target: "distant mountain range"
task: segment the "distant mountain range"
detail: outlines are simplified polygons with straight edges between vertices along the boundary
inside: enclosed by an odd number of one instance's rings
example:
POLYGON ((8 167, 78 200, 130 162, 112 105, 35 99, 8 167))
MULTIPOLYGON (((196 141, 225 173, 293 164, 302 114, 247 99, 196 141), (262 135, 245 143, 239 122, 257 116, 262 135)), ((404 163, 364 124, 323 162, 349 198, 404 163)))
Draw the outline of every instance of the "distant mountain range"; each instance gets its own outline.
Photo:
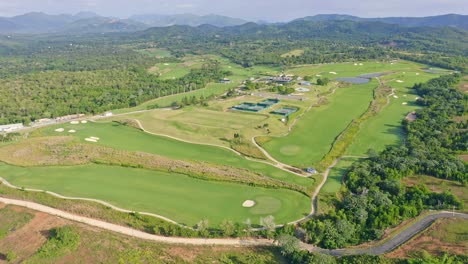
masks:
POLYGON ((375 18, 362 18, 354 16, 346 15, 330 14, 332 15, 319 15, 302 18, 295 20, 304 21, 310 21, 314 22, 327 21, 338 21, 345 20, 361 22, 381 22, 389 24, 397 24, 402 26, 413 27, 444 27, 444 26, 460 28, 463 29, 468 30, 468 15, 463 15, 451 14, 435 16, 423 17, 397 17, 375 18))
MULTIPOLYGON (((65 14, 57 15, 50 15, 40 12, 34 12, 12 17, 0 17, 0 33, 22 33, 26 34, 37 33, 70 33, 75 34, 92 33, 115 32, 132 32, 144 30, 153 27, 165 27, 177 25, 184 25, 194 27, 202 25, 210 25, 216 27, 228 27, 249 24, 252 26, 252 22, 241 19, 217 15, 208 15, 202 16, 190 14, 164 15, 149 14, 132 16, 128 19, 124 19, 109 17, 103 17, 91 12, 81 12, 74 15, 65 14)), ((333 15, 319 15, 295 19, 292 23, 300 21, 315 22, 338 21, 371 22, 379 22, 387 24, 397 24, 401 26, 412 27, 453 27, 468 30, 468 16, 452 14, 437 16, 416 18, 412 17, 367 18, 363 18, 352 16, 331 14, 333 15)), ((264 22, 260 24, 268 24, 264 22)))
POLYGON ((224 16, 216 15, 209 15, 201 16, 190 14, 164 15, 160 15, 149 14, 145 15, 135 15, 130 17, 130 19, 146 24, 152 27, 164 27, 176 25, 180 25, 197 26, 205 24, 220 27, 232 26, 241 25, 247 23, 248 21, 241 19, 224 16))

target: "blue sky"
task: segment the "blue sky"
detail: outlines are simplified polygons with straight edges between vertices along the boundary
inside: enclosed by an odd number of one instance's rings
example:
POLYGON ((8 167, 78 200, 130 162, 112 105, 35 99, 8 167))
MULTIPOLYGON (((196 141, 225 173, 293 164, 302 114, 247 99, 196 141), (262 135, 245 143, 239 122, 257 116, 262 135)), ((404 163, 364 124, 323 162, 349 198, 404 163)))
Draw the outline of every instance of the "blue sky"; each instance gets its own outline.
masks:
POLYGON ((390 0, 386 1, 372 0, 252 0, 231 0, 227 1, 219 0, 0 0, 0 16, 11 16, 33 11, 40 11, 52 14, 69 13, 75 13, 81 11, 92 11, 104 16, 115 16, 124 18, 134 14, 152 13, 163 14, 189 13, 200 14, 209 14, 213 13, 254 20, 285 21, 304 16, 319 14, 329 14, 333 13, 357 15, 363 17, 404 16, 425 16, 452 13, 468 14, 468 0, 390 0))

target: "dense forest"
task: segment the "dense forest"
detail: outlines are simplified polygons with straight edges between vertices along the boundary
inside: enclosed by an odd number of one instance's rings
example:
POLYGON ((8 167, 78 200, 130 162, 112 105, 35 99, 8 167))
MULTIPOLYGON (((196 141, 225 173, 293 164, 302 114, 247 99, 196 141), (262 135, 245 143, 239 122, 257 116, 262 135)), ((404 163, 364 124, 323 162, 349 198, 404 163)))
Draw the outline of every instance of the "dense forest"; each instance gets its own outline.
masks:
POLYGON ((177 80, 162 80, 144 71, 159 62, 178 62, 180 57, 190 54, 217 54, 245 67, 263 64, 286 67, 297 64, 324 63, 364 60, 390 60, 400 58, 458 70, 464 72, 468 71, 468 47, 463 44, 468 42, 468 32, 457 28, 404 27, 377 22, 333 21, 295 21, 281 25, 260 25, 249 23, 239 26, 220 28, 204 25, 198 27, 174 26, 163 28, 152 28, 142 32, 104 34, 72 35, 0 36, 0 124, 15 122, 28 123, 37 119, 79 113, 97 113, 118 108, 129 107, 154 98, 201 88, 209 82, 227 76, 211 61, 205 67, 177 80), (158 58, 141 54, 138 50, 155 47, 166 48, 174 56, 169 58, 158 58), (303 51, 301 55, 281 56, 294 49, 303 51))
POLYGON ((336 202, 336 209, 325 215, 317 217, 301 225, 307 232, 306 241, 327 248, 340 248, 380 238, 386 228, 397 225, 403 220, 415 217, 427 209, 435 209, 462 208, 463 204, 456 196, 449 192, 439 193, 433 193, 424 186, 405 187, 399 183, 402 178, 409 175, 420 174, 458 181, 464 184, 468 183, 468 166, 456 157, 457 152, 467 152, 468 144, 466 131, 467 123, 455 123, 452 118, 466 113, 466 97, 453 86, 460 81, 460 75, 446 75, 423 84, 416 84, 414 87, 422 99, 417 102, 425 107, 416 112, 417 118, 414 122, 404 121, 403 125, 407 134, 406 142, 400 147, 389 147, 379 154, 371 151, 371 157, 363 161, 355 163, 345 177, 344 183, 346 190, 343 194, 343 199, 336 202))
POLYGON ((128 69, 113 69, 89 71, 76 71, 72 72, 60 71, 34 72, 23 75, 19 78, 14 76, 0 80, 0 124, 19 122, 27 123, 42 118, 52 118, 69 114, 88 113, 94 114, 103 112, 110 109, 132 107, 151 99, 173 94, 204 88, 207 83, 224 77, 229 73, 221 71, 217 62, 208 62, 199 69, 194 69, 187 75, 179 79, 171 80, 160 80, 155 76, 147 73, 145 69, 138 67, 132 67, 128 69))

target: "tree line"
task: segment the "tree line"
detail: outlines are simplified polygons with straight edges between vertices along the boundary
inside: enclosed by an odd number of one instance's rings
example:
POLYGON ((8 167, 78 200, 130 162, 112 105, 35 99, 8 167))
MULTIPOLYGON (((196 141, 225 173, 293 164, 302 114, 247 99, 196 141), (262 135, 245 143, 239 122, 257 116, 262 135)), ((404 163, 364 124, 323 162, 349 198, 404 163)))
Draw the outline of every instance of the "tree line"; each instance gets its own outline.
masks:
POLYGON ((344 185, 346 190, 342 193, 343 199, 336 202, 336 209, 301 224, 306 233, 305 240, 309 243, 313 243, 325 248, 340 248, 381 238, 385 229, 399 224, 403 220, 415 217, 427 209, 459 209, 463 208, 463 202, 450 192, 436 193, 430 191, 423 185, 409 187, 403 186, 400 181, 403 177, 416 174, 423 174, 458 181, 464 184, 468 183, 467 165, 456 157, 457 152, 466 152, 468 147, 466 123, 456 123, 452 118, 466 113, 466 97, 460 91, 452 87, 461 80, 459 75, 446 75, 423 84, 416 84, 414 88, 422 98, 418 103, 426 107, 416 112, 417 118, 414 122, 403 121, 407 135, 404 145, 397 147, 388 147, 380 153, 371 150, 370 158, 354 164, 344 178, 344 185))

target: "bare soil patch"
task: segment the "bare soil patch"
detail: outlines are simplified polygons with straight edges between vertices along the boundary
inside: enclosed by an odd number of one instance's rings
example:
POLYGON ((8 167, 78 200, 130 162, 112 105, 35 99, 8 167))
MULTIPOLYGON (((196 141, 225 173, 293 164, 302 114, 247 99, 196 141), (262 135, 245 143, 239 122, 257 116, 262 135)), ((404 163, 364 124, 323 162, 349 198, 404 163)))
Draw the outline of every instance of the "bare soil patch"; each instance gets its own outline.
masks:
POLYGON ((36 212, 19 207, 10 207, 14 210, 20 212, 25 210, 35 215, 31 221, 21 228, 11 233, 7 237, 0 241, 0 252, 4 252, 13 251, 18 256, 15 260, 16 263, 20 263, 31 256, 46 242, 49 230, 55 227, 62 226, 70 222, 63 219, 40 212, 36 212))

